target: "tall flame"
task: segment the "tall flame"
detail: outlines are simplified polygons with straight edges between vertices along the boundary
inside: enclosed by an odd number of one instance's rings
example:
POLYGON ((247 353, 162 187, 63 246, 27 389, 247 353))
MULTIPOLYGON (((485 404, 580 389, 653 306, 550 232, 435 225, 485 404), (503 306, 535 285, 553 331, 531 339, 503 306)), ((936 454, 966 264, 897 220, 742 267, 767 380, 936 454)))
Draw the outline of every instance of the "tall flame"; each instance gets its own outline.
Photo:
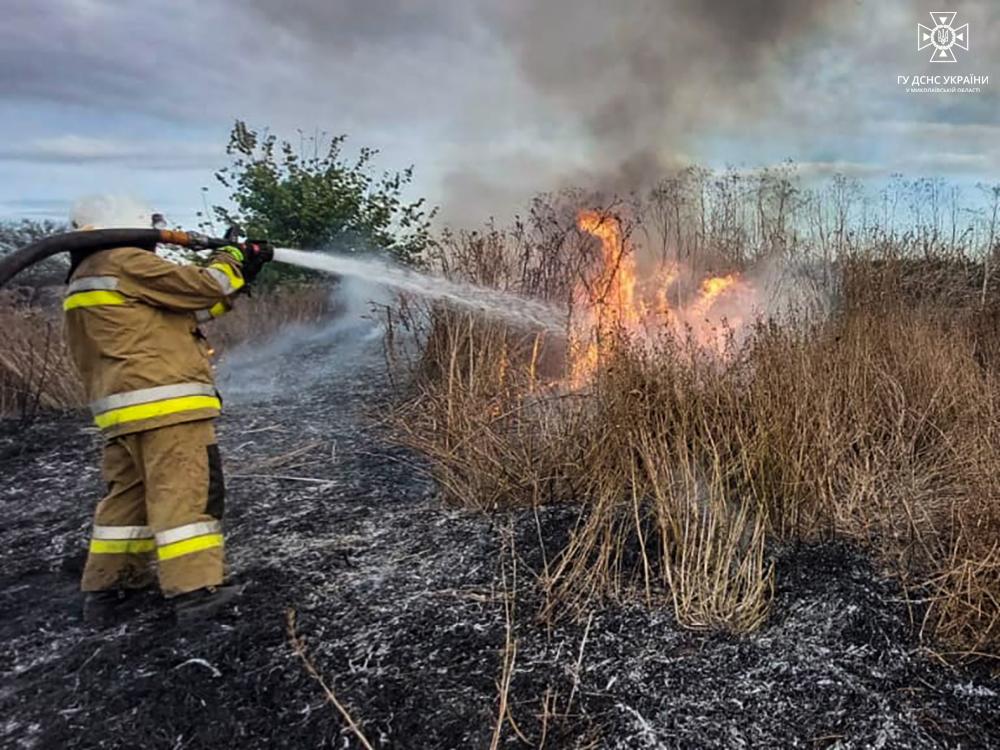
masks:
MULTIPOLYGON (((726 337, 716 328, 723 320, 718 308, 723 300, 750 290, 736 273, 706 279, 692 298, 682 305, 682 294, 679 290, 676 309, 670 303, 670 290, 678 287, 681 277, 680 269, 674 264, 665 263, 641 289, 637 279, 636 261, 625 241, 618 220, 594 211, 582 211, 577 218, 579 228, 599 239, 602 246, 601 263, 594 276, 579 292, 585 307, 578 321, 583 326, 575 331, 571 345, 572 383, 576 388, 589 380, 599 364, 602 343, 618 326, 631 334, 651 333, 657 330, 668 330, 682 337, 690 330, 698 346, 723 353, 726 337)), ((739 327, 743 322, 740 317, 728 318, 730 327, 739 327)))
POLYGON ((580 386, 592 376, 600 362, 601 342, 607 340, 619 326, 631 331, 638 327, 642 318, 636 298, 636 262, 625 246, 618 221, 612 217, 593 211, 583 211, 576 217, 579 228, 599 239, 602 247, 601 263, 598 271, 581 295, 586 306, 584 313, 584 331, 577 330, 571 343, 572 367, 571 379, 575 387, 580 386))
POLYGON ((636 281, 635 260, 625 247, 617 220, 592 211, 585 211, 578 216, 578 224, 580 228, 601 240, 603 253, 601 272, 591 285, 590 302, 596 309, 601 323, 605 325, 621 324, 630 328, 641 322, 635 299, 636 281))

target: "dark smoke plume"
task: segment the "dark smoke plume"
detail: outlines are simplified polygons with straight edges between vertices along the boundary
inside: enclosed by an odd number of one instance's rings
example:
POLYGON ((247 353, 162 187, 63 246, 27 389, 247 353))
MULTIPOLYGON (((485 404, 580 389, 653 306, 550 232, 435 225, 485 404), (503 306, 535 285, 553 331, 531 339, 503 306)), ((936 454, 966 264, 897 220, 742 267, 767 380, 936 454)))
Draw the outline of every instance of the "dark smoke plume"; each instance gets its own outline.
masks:
POLYGON ((781 71, 848 22, 858 3, 854 0, 556 0, 511 0, 486 7, 487 21, 515 52, 525 78, 573 117, 580 119, 594 140, 602 167, 624 172, 625 181, 635 180, 644 171, 669 165, 670 149, 680 149, 688 136, 703 129, 714 129, 766 110, 771 105, 781 71))

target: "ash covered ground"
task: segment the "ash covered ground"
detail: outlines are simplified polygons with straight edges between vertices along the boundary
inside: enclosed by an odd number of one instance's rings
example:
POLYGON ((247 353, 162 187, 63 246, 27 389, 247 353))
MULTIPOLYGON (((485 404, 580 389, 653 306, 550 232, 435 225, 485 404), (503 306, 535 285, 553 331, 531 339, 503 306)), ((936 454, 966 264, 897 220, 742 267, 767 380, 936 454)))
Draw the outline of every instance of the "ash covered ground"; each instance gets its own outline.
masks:
POLYGON ((744 640, 677 629, 668 610, 607 606, 586 619, 549 627, 535 618, 541 602, 531 573, 556 554, 575 518, 568 507, 488 517, 443 508, 417 457, 388 444, 366 414, 387 392, 377 340, 354 332, 289 339, 283 346, 229 358, 221 381, 228 411, 218 424, 228 483, 227 527, 230 562, 247 587, 237 609, 214 623, 178 628, 161 599, 150 594, 145 610, 116 629, 94 633, 82 627, 78 586, 93 504, 101 493, 98 437, 84 416, 44 418, 25 431, 9 423, 0 439, 0 746, 7 748, 354 748, 360 743, 293 652, 285 626, 292 607, 310 659, 375 748, 490 748, 507 645, 517 642, 509 693, 509 713, 498 746, 566 748, 1000 748, 1000 688, 987 674, 954 671, 927 660, 919 648, 901 592, 859 552, 838 544, 777 551, 777 596, 769 624, 744 640), (505 589, 512 590, 513 626, 509 636, 505 589))

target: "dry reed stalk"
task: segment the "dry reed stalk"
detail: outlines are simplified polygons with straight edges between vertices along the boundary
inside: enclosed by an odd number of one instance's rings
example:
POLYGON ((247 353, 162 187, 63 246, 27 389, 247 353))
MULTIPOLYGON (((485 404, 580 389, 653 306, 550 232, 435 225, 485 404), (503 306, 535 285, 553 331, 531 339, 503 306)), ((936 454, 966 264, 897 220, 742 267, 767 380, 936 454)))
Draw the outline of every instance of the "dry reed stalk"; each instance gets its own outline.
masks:
POLYGON ((501 677, 497 684, 499 700, 498 714, 489 750, 496 750, 501 740, 504 721, 509 720, 516 733, 524 739, 510 715, 509 702, 509 693, 515 667, 518 643, 514 635, 514 629, 517 583, 517 571, 516 556, 513 549, 513 531, 508 529, 506 535, 505 550, 509 545, 511 553, 510 557, 512 564, 512 575, 511 587, 508 589, 506 562, 502 561, 501 571, 503 591, 505 622, 505 645, 501 677))
POLYGON ((285 466, 286 467, 294 460, 314 451, 325 444, 323 440, 315 440, 284 454, 263 459, 248 467, 249 472, 260 472, 285 466))
POLYGON ((322 688, 327 699, 341 715, 349 728, 366 750, 373 750, 372 746, 360 729, 350 714, 337 698, 312 663, 305 651, 306 640, 304 636, 297 635, 295 619, 296 615, 294 608, 289 607, 286 614, 287 626, 286 631, 294 654, 302 663, 306 671, 322 688))

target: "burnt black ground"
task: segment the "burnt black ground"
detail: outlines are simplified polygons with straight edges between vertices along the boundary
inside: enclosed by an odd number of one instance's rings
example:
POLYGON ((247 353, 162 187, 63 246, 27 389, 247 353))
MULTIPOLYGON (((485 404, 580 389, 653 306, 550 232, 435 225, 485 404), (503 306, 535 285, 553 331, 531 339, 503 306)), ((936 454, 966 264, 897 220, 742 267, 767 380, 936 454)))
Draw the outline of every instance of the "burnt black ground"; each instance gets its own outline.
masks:
MULTIPOLYGON (((517 651, 510 693, 511 714, 530 746, 505 724, 501 747, 539 747, 544 727, 545 747, 672 748, 1000 748, 1000 690, 987 676, 954 671, 933 663, 920 652, 901 594, 862 554, 841 544, 778 550, 777 597, 768 626, 745 640, 680 631, 668 611, 608 606, 586 620, 549 629, 535 619, 539 601, 529 569, 543 558, 534 514, 487 517, 444 509, 414 456, 388 445, 362 414, 386 392, 376 349, 348 347, 334 335, 231 359, 226 368, 227 415, 218 422, 228 478, 228 547, 233 567, 248 586, 236 610, 215 623, 179 629, 158 597, 149 597, 145 610, 118 628, 96 634, 82 627, 77 587, 92 505, 101 492, 98 437, 82 416, 43 419, 27 431, 7 430, 0 438, 0 746, 7 748, 343 748, 360 746, 294 656, 286 635, 286 611, 293 606, 313 662, 377 748, 489 748, 492 737, 506 636, 503 577, 514 584, 504 542, 509 528, 520 552, 514 626, 517 651)), ((571 509, 548 508, 538 515, 550 559, 573 519, 571 509)))

